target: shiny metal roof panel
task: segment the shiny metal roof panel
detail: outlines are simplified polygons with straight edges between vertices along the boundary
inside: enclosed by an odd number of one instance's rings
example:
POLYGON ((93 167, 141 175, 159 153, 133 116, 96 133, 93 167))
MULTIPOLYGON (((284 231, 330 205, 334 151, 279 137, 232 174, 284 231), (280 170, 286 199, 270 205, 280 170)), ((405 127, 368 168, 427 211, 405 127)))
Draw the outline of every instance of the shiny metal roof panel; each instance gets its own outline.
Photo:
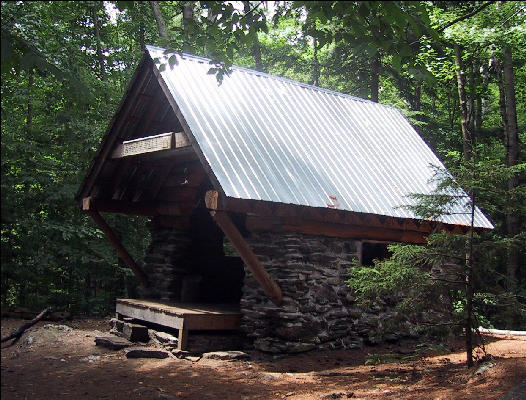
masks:
MULTIPOLYGON (((150 56, 167 65, 161 75, 226 196, 243 199, 260 200, 316 207, 328 207, 332 196, 338 200, 338 209, 405 218, 416 218, 413 213, 402 208, 413 201, 406 196, 412 193, 431 194, 435 187, 430 181, 433 171, 430 165, 444 166, 401 113, 392 107, 239 67, 233 67, 232 73, 219 84, 214 74, 208 74, 210 67, 209 60, 193 56, 176 54, 177 63, 171 69, 162 48, 147 46, 150 56)), ((469 208, 458 205, 440 219, 449 224, 470 225, 469 208)), ((477 208, 474 226, 489 228, 494 227, 477 208)))

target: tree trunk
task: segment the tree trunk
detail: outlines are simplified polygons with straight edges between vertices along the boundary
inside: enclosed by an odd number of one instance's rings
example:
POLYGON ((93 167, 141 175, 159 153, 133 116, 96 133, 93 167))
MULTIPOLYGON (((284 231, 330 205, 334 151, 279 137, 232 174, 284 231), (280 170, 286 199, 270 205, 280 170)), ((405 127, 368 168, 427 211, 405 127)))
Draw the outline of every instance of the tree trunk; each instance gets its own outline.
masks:
POLYGON ((473 334, 472 330, 473 326, 473 251, 473 232, 474 220, 475 204, 474 193, 470 192, 471 204, 471 222, 467 240, 466 265, 466 317, 465 321, 466 341, 466 345, 467 367, 473 367, 473 334))
MULTIPOLYGON (((252 56, 254 59, 255 65, 255 69, 259 71, 263 71, 263 67, 261 49, 261 45, 258 38, 257 33, 254 39, 254 43, 251 48, 252 56)), ((247 15, 251 10, 250 1, 243 1, 245 15, 247 15)))
POLYGON ((474 133, 475 123, 475 97, 476 89, 474 68, 475 68, 473 56, 469 56, 469 96, 467 100, 468 102, 468 122, 469 130, 475 138, 475 131, 474 133))
MULTIPOLYGON (((144 51, 146 50, 145 35, 145 24, 143 15, 141 14, 139 17, 139 43, 142 50, 144 51)), ((139 0, 138 5, 139 10, 144 9, 144 5, 145 3, 144 1, 140 1, 139 0)))
POLYGON ((421 81, 417 81, 417 82, 414 89, 413 104, 412 109, 415 111, 420 111, 421 109, 421 89, 422 83, 421 81))
POLYGON ((183 32, 184 36, 183 41, 183 50, 189 53, 192 49, 190 39, 191 27, 193 23, 194 13, 194 1, 188 1, 183 4, 183 32))
POLYGON ((26 126, 28 133, 31 129, 32 125, 33 109, 32 94, 34 83, 34 70, 35 69, 31 68, 28 73, 29 74, 28 79, 27 105, 27 109, 26 126))
POLYGON ((465 88, 465 79, 463 71, 462 52, 460 45, 456 44, 454 45, 455 51, 456 73, 457 77, 458 92, 461 112, 461 124, 463 143, 463 152, 465 161, 469 161, 472 156, 472 135, 469 128, 469 117, 467 103, 467 98, 465 88))
POLYGON ((96 5, 93 9, 93 18, 94 30, 96 41, 96 45, 97 59, 99 63, 99 67, 101 72, 101 79, 105 84, 104 93, 105 103, 108 105, 110 102, 110 98, 107 85, 108 79, 105 67, 105 59, 102 48, 100 34, 100 28, 97 11, 98 12, 96 5))
POLYGON ((320 66, 318 56, 318 42, 316 38, 313 38, 313 44, 314 48, 313 61, 312 81, 314 86, 319 86, 320 70, 320 66))
POLYGON ((379 102, 379 86, 380 64, 380 57, 379 53, 376 53, 372 61, 371 72, 371 81, 370 85, 371 91, 371 95, 370 99, 375 102, 379 102))
POLYGON ((160 9, 158 1, 150 1, 152 12, 156 21, 160 37, 165 40, 169 40, 169 37, 167 31, 165 22, 160 9))
MULTIPOLYGON (((516 103, 514 81, 514 77, 512 53, 510 48, 507 45, 504 49, 504 61, 503 65, 505 97, 506 124, 505 135, 506 157, 506 166, 511 167, 517 165, 519 161, 519 141, 517 121, 516 103)), ((517 247, 512 245, 508 250, 507 271, 507 289, 513 292, 516 292, 519 266, 519 251, 517 247)), ((518 214, 513 210, 514 200, 511 196, 508 199, 508 207, 506 215, 506 225, 508 237, 512 238, 519 233, 520 229, 518 214)), ((519 184, 519 179, 517 173, 508 180, 508 193, 512 194, 519 184)))

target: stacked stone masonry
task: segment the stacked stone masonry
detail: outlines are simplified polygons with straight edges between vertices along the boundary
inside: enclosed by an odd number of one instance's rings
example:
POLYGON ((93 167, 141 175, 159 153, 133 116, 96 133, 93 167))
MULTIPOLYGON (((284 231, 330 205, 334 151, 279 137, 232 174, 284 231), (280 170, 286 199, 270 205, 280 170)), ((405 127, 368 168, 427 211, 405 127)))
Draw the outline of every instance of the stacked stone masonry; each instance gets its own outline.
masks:
POLYGON ((243 317, 241 328, 256 349, 267 352, 280 353, 292 353, 325 348, 349 348, 361 346, 363 341, 374 342, 416 335, 414 327, 407 323, 393 327, 385 326, 385 322, 397 312, 386 302, 381 302, 368 309, 358 306, 351 290, 346 282, 353 260, 359 258, 361 241, 291 233, 256 233, 245 239, 283 293, 283 303, 278 306, 272 303, 252 274, 245 267, 245 274, 239 259, 218 254, 216 239, 197 237, 188 231, 171 228, 151 227, 152 241, 146 256, 144 268, 152 287, 141 289, 141 297, 181 302, 232 303, 239 301, 243 317))
POLYGON ((155 228, 150 228, 151 234, 151 242, 144 260, 144 270, 150 282, 150 288, 140 287, 140 293, 142 297, 155 299, 180 301, 183 290, 183 282, 191 282, 191 276, 189 280, 191 272, 188 260, 188 251, 191 244, 191 238, 188 232, 184 230, 161 228, 155 228))
POLYGON ((360 241, 296 234, 259 233, 251 236, 248 240, 250 246, 271 276, 281 288, 283 293, 283 303, 279 306, 274 305, 268 298, 252 275, 246 272, 241 302, 242 320, 242 328, 249 338, 253 339, 254 347, 263 351, 279 353, 288 353, 299 352, 317 348, 355 347, 361 345, 360 328, 355 325, 362 317, 363 311, 354 307, 354 299, 346 283, 348 272, 353 260, 359 257, 360 241))

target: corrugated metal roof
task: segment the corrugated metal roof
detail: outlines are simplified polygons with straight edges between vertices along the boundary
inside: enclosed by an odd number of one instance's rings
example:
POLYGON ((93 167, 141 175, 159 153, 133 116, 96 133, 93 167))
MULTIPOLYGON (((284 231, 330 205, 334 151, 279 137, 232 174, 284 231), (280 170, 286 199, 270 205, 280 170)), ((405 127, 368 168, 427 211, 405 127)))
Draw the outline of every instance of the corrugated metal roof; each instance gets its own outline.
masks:
MULTIPOLYGON (((226 196, 243 199, 261 200, 316 207, 327 207, 332 201, 330 196, 337 197, 338 209, 405 218, 416 218, 411 212, 399 207, 412 203, 407 195, 414 193, 430 194, 436 188, 429 181, 434 173, 430 165, 444 166, 401 113, 392 107, 239 67, 233 67, 232 73, 219 85, 214 74, 208 74, 209 60, 193 56, 176 54, 177 63, 170 69, 163 49, 147 45, 151 59, 158 59, 167 65, 161 75, 226 196)), ((470 215, 468 207, 457 206, 440 220, 452 224, 470 225, 470 215)), ((475 226, 492 229, 492 225, 478 209, 475 216, 475 226)))

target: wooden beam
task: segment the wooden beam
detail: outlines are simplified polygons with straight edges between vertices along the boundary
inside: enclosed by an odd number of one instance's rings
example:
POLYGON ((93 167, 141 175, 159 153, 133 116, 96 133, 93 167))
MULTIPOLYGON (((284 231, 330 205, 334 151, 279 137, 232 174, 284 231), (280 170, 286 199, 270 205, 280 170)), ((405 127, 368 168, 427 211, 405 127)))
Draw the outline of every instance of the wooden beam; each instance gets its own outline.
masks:
POLYGON ((189 212, 193 206, 189 204, 169 203, 139 202, 129 202, 114 200, 94 199, 90 197, 83 198, 82 210, 87 211, 97 211, 118 213, 136 215, 152 216, 163 215, 183 215, 189 212))
POLYGON ((173 149, 188 147, 190 144, 184 132, 170 132, 166 133, 124 141, 121 144, 117 145, 111 157, 115 159, 146 154, 147 153, 151 153, 165 151, 173 149))
POLYGON ((281 304, 282 300, 282 293, 280 288, 272 279, 244 239, 225 211, 212 211, 211 214, 218 225, 235 248, 245 264, 253 274, 255 278, 262 287, 271 300, 277 305, 281 304))
POLYGON ((137 265, 131 256, 121 243, 119 239, 110 227, 98 212, 93 210, 88 210, 88 212, 93 219, 106 235, 108 239, 115 249, 120 257, 121 257, 128 267, 131 268, 134 274, 145 287, 149 287, 149 283, 147 277, 140 267, 137 265))
POLYGON ((422 232, 405 230, 397 230, 379 227, 343 224, 338 224, 295 218, 286 218, 264 217, 247 216, 246 222, 246 226, 249 231, 254 232, 268 231, 275 232, 294 232, 312 235, 319 235, 332 237, 375 240, 381 240, 399 242, 425 243, 426 233, 422 232))
POLYGON ((210 210, 216 210, 218 209, 219 201, 219 193, 214 190, 210 190, 206 192, 205 197, 205 203, 206 207, 210 210))
MULTIPOLYGON (((208 191, 205 200, 206 206, 211 210, 220 210, 241 213, 251 217, 250 224, 259 224, 257 230, 264 230, 262 226, 283 225, 284 221, 277 221, 263 220, 266 217, 276 218, 280 217, 289 220, 293 217, 298 221, 304 221, 310 223, 318 223, 320 227, 325 225, 324 232, 328 232, 332 236, 337 237, 337 232, 344 232, 343 226, 349 226, 349 232, 362 232, 368 235, 363 239, 391 240, 395 237, 409 237, 411 242, 418 243, 424 243, 424 237, 440 228, 440 230, 452 229, 462 233, 462 227, 442 223, 438 224, 434 221, 421 221, 414 219, 384 216, 373 214, 353 212, 343 210, 325 209, 288 204, 273 204, 259 200, 247 200, 221 196, 216 190, 208 191), (332 231, 327 224, 342 227, 332 231), (380 234, 378 238, 371 237, 372 232, 380 234), (259 223, 254 221, 260 219, 259 223)), ((299 222, 291 224, 291 228, 298 232, 298 226, 299 222)), ((309 231, 314 229, 312 225, 304 230, 309 231)))

